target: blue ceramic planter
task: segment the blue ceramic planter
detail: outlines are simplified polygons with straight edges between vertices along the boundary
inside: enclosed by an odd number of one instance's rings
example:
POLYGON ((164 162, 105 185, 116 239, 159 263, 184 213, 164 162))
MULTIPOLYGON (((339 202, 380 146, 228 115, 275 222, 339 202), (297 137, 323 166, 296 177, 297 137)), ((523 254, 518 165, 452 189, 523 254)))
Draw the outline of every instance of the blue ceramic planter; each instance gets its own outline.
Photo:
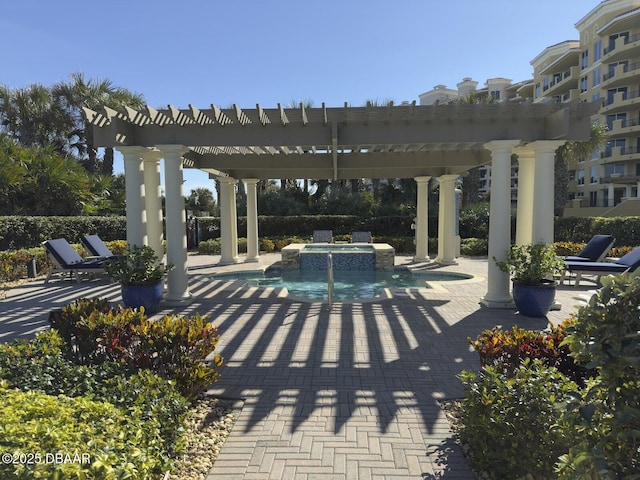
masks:
POLYGON ((545 317, 549 311, 555 299, 556 282, 552 282, 535 285, 525 284, 513 281, 513 300, 520 314, 531 317, 545 317))
POLYGON ((146 314, 151 315, 155 313, 159 310, 159 305, 162 295, 162 281, 154 285, 122 285, 121 291, 123 303, 125 307, 135 308, 144 307, 146 314))

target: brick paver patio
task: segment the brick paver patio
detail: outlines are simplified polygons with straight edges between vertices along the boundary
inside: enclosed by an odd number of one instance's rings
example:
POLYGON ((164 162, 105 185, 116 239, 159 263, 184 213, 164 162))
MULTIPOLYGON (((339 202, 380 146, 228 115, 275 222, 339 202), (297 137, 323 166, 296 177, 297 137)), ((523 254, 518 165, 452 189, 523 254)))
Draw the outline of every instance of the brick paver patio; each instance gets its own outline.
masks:
MULTIPOLYGON (((334 304, 330 312, 324 304, 293 301, 277 290, 243 289, 236 283, 210 280, 211 272, 262 267, 280 260, 279 255, 264 255, 259 263, 217 267, 218 256, 190 256, 190 289, 195 299, 189 306, 176 311, 183 314, 206 313, 219 328, 221 339, 218 349, 227 362, 220 381, 211 388, 211 394, 245 401, 239 417, 207 479, 324 479, 474 479, 455 441, 439 401, 461 397, 462 389, 456 375, 463 369, 478 369, 478 359, 466 340, 495 325, 545 328, 547 320, 521 317, 513 310, 484 309, 478 302, 486 291, 487 259, 460 259, 459 265, 437 268, 441 271, 456 271, 478 275, 477 281, 428 290, 402 292, 389 299, 367 302, 334 304)), ((0 293, 0 341, 29 336, 46 327, 48 312, 83 296, 99 296, 120 302, 119 286, 100 281, 82 283, 56 282, 46 285, 40 279, 0 293)), ((557 324, 575 310, 576 296, 595 286, 586 281, 581 287, 561 286, 556 296, 562 308, 549 314, 548 320, 557 324)), ((410 258, 398 256, 396 264, 410 264, 410 258)))

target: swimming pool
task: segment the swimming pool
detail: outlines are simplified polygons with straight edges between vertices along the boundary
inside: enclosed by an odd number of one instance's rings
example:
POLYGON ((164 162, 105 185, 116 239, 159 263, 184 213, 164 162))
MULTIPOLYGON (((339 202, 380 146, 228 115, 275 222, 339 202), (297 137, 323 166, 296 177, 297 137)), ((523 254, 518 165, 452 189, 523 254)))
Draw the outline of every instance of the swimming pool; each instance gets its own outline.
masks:
MULTIPOLYGON (((383 296, 386 289, 401 289, 430 288, 427 282, 431 282, 468 280, 471 276, 463 274, 439 272, 428 272, 412 273, 406 269, 398 269, 390 271, 334 271, 334 301, 343 301, 374 298, 383 296)), ((328 300, 327 271, 315 271, 268 269, 264 272, 253 272, 216 274, 212 278, 216 280, 236 280, 243 281, 245 287, 274 288, 286 288, 290 295, 316 301, 328 300)))

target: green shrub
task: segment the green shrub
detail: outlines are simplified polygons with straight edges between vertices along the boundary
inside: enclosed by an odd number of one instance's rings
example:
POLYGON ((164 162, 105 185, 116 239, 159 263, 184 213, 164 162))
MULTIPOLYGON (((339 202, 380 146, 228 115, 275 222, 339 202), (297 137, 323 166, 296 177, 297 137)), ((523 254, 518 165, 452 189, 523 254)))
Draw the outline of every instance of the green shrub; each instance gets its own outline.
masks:
POLYGON ((57 312, 52 312, 49 322, 69 344, 69 357, 78 364, 97 364, 110 361, 128 365, 136 369, 149 369, 166 379, 176 381, 176 390, 189 399, 193 399, 219 379, 218 369, 224 363, 219 355, 212 355, 219 340, 216 327, 210 324, 205 317, 198 315, 191 317, 171 315, 156 321, 149 321, 142 311, 120 307, 111 307, 105 299, 80 299, 57 312))
POLYGON ((175 380, 178 391, 188 399, 193 399, 219 379, 219 373, 217 369, 223 365, 222 356, 213 354, 220 337, 217 333, 217 328, 207 321, 207 317, 198 315, 191 317, 172 315, 153 322, 147 321, 136 327, 139 341, 132 349, 133 364, 138 368, 149 368, 164 378, 175 380))
POLYGON ((271 240, 266 238, 262 238, 261 240, 260 238, 260 250, 263 251, 267 253, 271 253, 275 251, 275 243, 271 240))
POLYGON ((484 367, 478 374, 465 370, 459 376, 465 388, 465 396, 459 407, 461 424, 459 434, 463 443, 469 447, 473 466, 476 471, 485 472, 489 478, 499 480, 525 478, 552 478, 555 464, 559 456, 569 451, 572 440, 565 430, 557 428, 562 404, 568 401, 570 392, 577 390, 577 386, 554 368, 546 367, 539 361, 521 363, 510 376, 491 366, 484 367))
POLYGON ((199 242, 198 247, 198 253, 205 255, 221 255, 221 241, 218 237, 218 239, 212 239, 199 242))
POLYGON ((37 247, 44 241, 54 238, 64 237, 71 243, 79 243, 82 235, 89 234, 97 234, 105 241, 126 239, 126 218, 122 216, 108 216, 104 217, 96 216, 0 216, 0 251, 37 247))
POLYGON ((79 299, 72 303, 65 306, 59 311, 52 311, 49 316, 49 323, 52 328, 58 331, 67 344, 71 347, 69 352, 77 364, 90 364, 101 363, 105 361, 126 361, 127 350, 137 339, 132 328, 145 321, 146 317, 142 311, 111 306, 106 299, 93 298, 95 299, 79 299))
POLYGON ((569 454, 562 458, 559 470, 561 478, 637 478, 640 471, 640 332, 640 279, 632 274, 602 277, 603 287, 590 300, 589 304, 579 310, 576 316, 577 322, 569 331, 566 342, 577 361, 584 362, 588 368, 594 369, 598 374, 581 396, 577 396, 568 412, 566 422, 576 428, 576 441, 569 454))
POLYGON ((564 241, 562 242, 555 242, 554 245, 557 255, 562 256, 566 256, 577 255, 581 252, 585 245, 585 243, 581 243, 569 242, 564 241))
POLYGON ((5 251, 0 251, 0 282, 7 282, 19 280, 27 277, 27 267, 30 262, 32 257, 35 257, 36 263, 36 270, 38 274, 48 273, 50 267, 47 262, 45 252, 43 247, 38 247, 34 248, 5 251))
POLYGON ((170 467, 170 462, 164 451, 163 439, 158 434, 161 425, 152 420, 144 425, 137 424, 132 414, 109 403, 95 401, 82 397, 50 396, 36 392, 26 392, 3 389, 0 393, 0 416, 3 420, 0 426, 0 449, 11 454, 32 456, 33 463, 0 463, 0 475, 3 479, 56 478, 118 479, 122 478, 153 479, 170 467), (57 453, 69 454, 71 459, 77 454, 76 461, 56 463, 48 456, 57 453))
POLYGON ((486 256, 488 253, 488 240, 485 238, 462 238, 461 241, 461 245, 460 252, 462 256, 486 256))
POLYGON ((525 359, 541 361, 547 366, 556 368, 570 379, 582 384, 591 373, 582 364, 578 364, 570 355, 569 347, 562 343, 567 336, 567 329, 575 323, 575 319, 569 318, 556 327, 552 325, 548 331, 536 331, 524 329, 515 326, 510 330, 504 330, 497 326, 490 330, 484 330, 474 341, 470 337, 466 338, 470 344, 479 355, 481 366, 491 366, 508 375, 512 374, 525 359))
POLYGON ((34 340, 20 340, 0 345, 0 381, 3 387, 38 392, 53 396, 62 395, 73 397, 83 396, 96 401, 108 402, 125 410, 132 419, 141 424, 152 421, 153 427, 164 440, 166 455, 171 455, 184 447, 183 426, 189 403, 181 396, 170 382, 149 371, 140 370, 136 373, 128 366, 118 363, 105 362, 99 365, 77 365, 63 356, 66 346, 55 330, 39 333, 34 340))

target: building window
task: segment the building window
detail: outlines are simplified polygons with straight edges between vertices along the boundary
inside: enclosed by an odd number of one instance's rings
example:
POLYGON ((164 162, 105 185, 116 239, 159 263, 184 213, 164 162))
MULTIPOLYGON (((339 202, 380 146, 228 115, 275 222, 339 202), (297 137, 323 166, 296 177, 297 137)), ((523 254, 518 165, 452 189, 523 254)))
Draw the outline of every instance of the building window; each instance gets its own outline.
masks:
POLYGON ((584 185, 585 181, 585 174, 584 170, 578 170, 577 175, 577 185, 584 185))
POLYGON ((543 80, 543 91, 544 91, 548 90, 549 86, 549 77, 544 77, 543 80))
POLYGON ((586 92, 588 88, 588 79, 585 75, 585 77, 582 77, 581 80, 580 84, 581 92, 582 93, 586 92))
POLYGON ((594 87, 600 84, 601 80, 601 67, 599 66, 593 70, 593 87, 594 87))
POLYGON ((621 88, 616 88, 607 90, 607 105, 614 103, 616 93, 622 93, 622 100, 626 100, 627 98, 627 87, 619 87, 621 88))
POLYGON ((592 101, 596 101, 600 99, 601 97, 601 96, 600 92, 596 92, 592 97, 592 101))
POLYGON ((594 207, 598 206, 597 203, 597 191, 591 191, 589 195, 589 205, 590 207, 594 207))
POLYGON ((492 91, 490 92, 490 96, 496 100, 500 100, 500 91, 496 90, 497 91, 492 91))
POLYGON ((600 39, 595 42, 594 47, 594 63, 600 60, 601 59, 602 51, 602 40, 600 39))
POLYGON ((605 167, 605 177, 610 177, 614 175, 616 176, 620 176, 624 175, 625 171, 625 169, 624 164, 606 164, 605 167))
POLYGON ((597 184, 598 182, 598 167, 596 166, 592 166, 590 170, 590 183, 593 184, 597 184))
POLYGON ((611 130, 613 129, 613 124, 616 120, 620 120, 625 121, 627 117, 626 113, 619 113, 617 114, 610 114, 606 116, 606 121, 608 129, 611 130))
POLYGON ((606 53, 613 51, 615 48, 615 44, 617 39, 621 37, 625 37, 625 44, 628 43, 629 36, 629 32, 620 32, 622 33, 614 34, 609 36, 609 42, 608 46, 606 50, 606 53))
POLYGON ((584 50, 582 53, 581 64, 581 69, 583 69, 587 68, 588 64, 588 50, 584 50))
POLYGON ((615 76, 615 70, 617 66, 622 65, 623 65, 623 72, 626 72, 628 69, 628 60, 623 61, 611 63, 608 66, 608 72, 606 76, 605 75, 605 79, 609 79, 615 76))
POLYGON ((534 98, 539 98, 540 96, 540 85, 538 82, 536 85, 535 83, 534 98))

